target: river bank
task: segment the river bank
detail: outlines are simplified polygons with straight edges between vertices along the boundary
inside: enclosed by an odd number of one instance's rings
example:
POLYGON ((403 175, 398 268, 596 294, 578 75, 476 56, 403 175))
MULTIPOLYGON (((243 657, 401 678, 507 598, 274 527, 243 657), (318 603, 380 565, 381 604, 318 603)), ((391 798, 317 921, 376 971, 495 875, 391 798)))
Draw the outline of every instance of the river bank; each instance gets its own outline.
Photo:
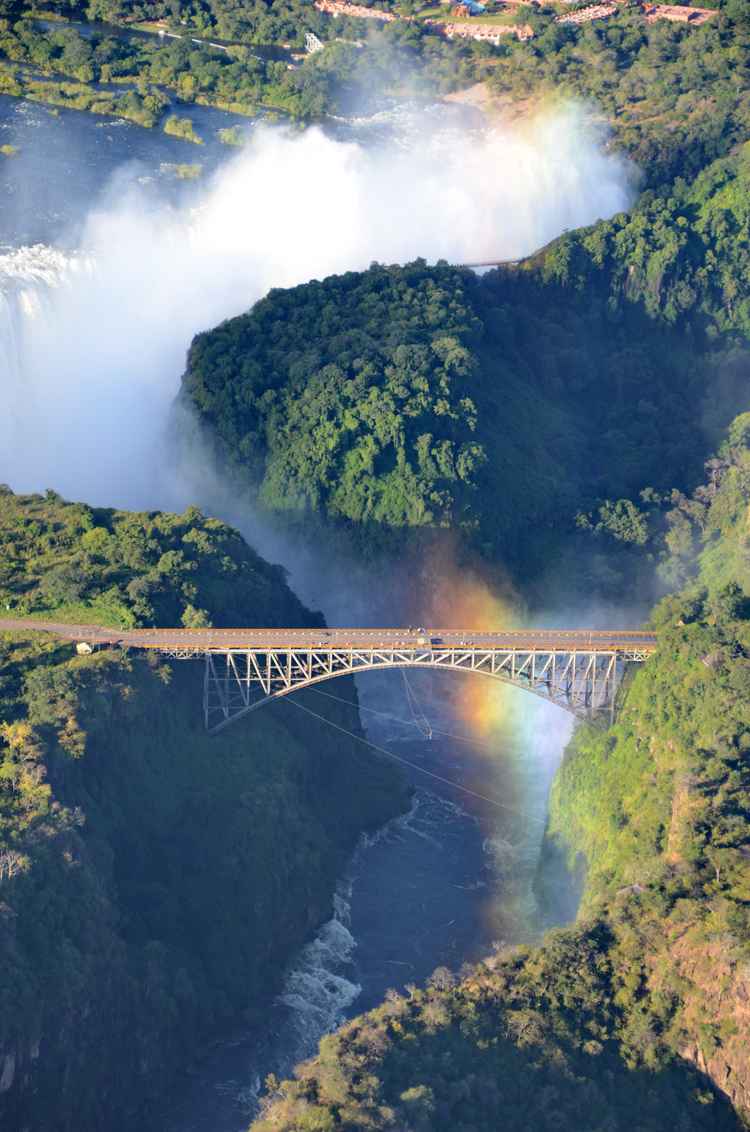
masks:
MULTIPOLYGON (((535 722, 503 729, 484 739, 397 739, 381 731, 380 739, 398 756, 462 784, 484 785, 498 805, 433 782, 415 769, 408 772, 415 793, 411 810, 362 840, 337 885, 334 916, 290 964, 283 988, 261 1020, 207 1052, 176 1091, 156 1123, 170 1132, 242 1132, 257 1114, 267 1075, 288 1076, 298 1062, 314 1054, 321 1037, 356 1015, 379 1005, 391 988, 402 992, 408 984, 422 985, 438 966, 456 971, 501 946, 535 940, 551 920, 534 895, 544 828, 547 796, 568 727, 559 728, 558 710, 542 704, 531 713, 535 722)), ((446 713, 434 703, 426 712, 447 725, 446 713)), ((530 699, 497 686, 497 698, 530 699)), ((569 886, 567 912, 574 915, 574 896, 569 886)), ((390 708, 405 714, 406 704, 393 701, 390 708)))
MULTIPOLYGON (((328 971, 321 979, 343 995, 345 1011, 378 1001, 389 987, 424 978, 438 965, 460 966, 473 947, 490 947, 494 939, 512 939, 527 932, 531 882, 540 845, 551 767, 546 770, 524 749, 507 758, 510 740, 506 734, 485 737, 490 750, 479 744, 470 759, 471 729, 444 747, 434 741, 410 750, 410 760, 428 769, 441 764, 446 776, 492 798, 491 811, 512 817, 500 823, 467 808, 460 796, 427 801, 429 821, 423 808, 410 822, 378 840, 360 860, 367 863, 351 878, 350 925, 324 926, 316 946, 337 957, 326 941, 326 932, 345 942, 344 926, 356 944, 343 970, 328 971), (386 887, 382 878, 397 876, 402 883, 397 894, 386 887), (526 821, 530 797, 536 798, 536 821, 526 821), (511 882, 515 875, 524 879, 516 898, 511 882), (352 985, 363 989, 349 1002, 352 985), (377 853, 383 853, 382 866, 375 867, 377 853)), ((162 170, 168 155, 196 151, 186 143, 111 121, 103 127, 84 115, 42 116, 37 108, 15 103, 2 124, 11 123, 20 154, 9 164, 7 242, 19 244, 31 225, 39 238, 74 248, 84 224, 132 179, 119 173, 124 165, 140 184, 158 183, 159 231, 182 200, 194 201, 190 188, 167 179, 162 170), (43 207, 34 213, 34 194, 43 207)), ((228 1098, 228 1128, 248 1114, 236 1105, 237 1095, 257 1094, 258 1080, 273 1069, 273 1060, 249 1060, 247 1048, 239 1045, 241 1066, 234 1068, 226 1048, 218 1047, 219 1062, 197 1080, 207 1128, 215 1121, 217 1096, 228 1098)), ((295 589, 315 593, 315 606, 324 609, 332 623, 350 623, 351 573, 345 564, 326 561, 326 570, 312 569, 305 579, 305 560, 288 545, 277 545, 270 559, 291 564, 295 589)), ((396 115, 336 124, 340 136, 376 145, 395 134, 406 151, 425 124, 425 115, 396 115)), ((311 953, 305 951, 288 969, 287 999, 301 980, 312 993, 296 997, 302 1008, 295 1017, 315 1024, 305 1031, 308 1053, 326 1025, 306 968, 311 953)), ((143 373, 143 357, 129 358, 136 339, 130 339, 126 362, 105 326, 94 347, 89 316, 85 340, 98 359, 109 359, 109 369, 122 365, 125 391, 132 397, 134 376, 143 373)), ((131 460, 125 489, 134 506, 148 510, 175 485, 163 477, 141 483, 131 460)), ((179 491, 202 502, 210 514, 230 514, 239 501, 225 498, 213 505, 211 477, 180 481, 179 491)), ((166 404, 172 400, 187 343, 197 327, 190 323, 180 333, 165 365, 159 353, 159 371, 167 373, 166 404)), ((403 690, 367 689, 363 681, 362 693, 368 708, 408 718, 403 690)), ((44 342, 46 301, 28 282, 22 298, 35 309, 34 343, 44 342)), ((261 525, 247 510, 237 519, 253 545, 264 539, 261 525)), ((373 602, 373 581, 363 567, 358 593, 359 603, 373 602)), ((416 693, 428 701, 435 722, 435 704, 446 699, 445 688, 432 696, 417 684, 416 693)), ((214 321, 225 312, 202 301, 200 319, 214 321)), ((216 170, 227 157, 225 148, 205 146, 216 170)), ((375 734, 379 743, 405 738, 404 729, 389 730, 375 734)), ((281 1037, 282 1053, 294 1061, 300 1048, 281 1037)), ((554 736, 553 763, 564 744, 546 722, 541 731, 554 736)), ((96 492, 112 491, 98 462, 96 492)), ((309 279, 321 260, 313 255, 301 269, 309 279)), ((195 475, 205 470, 195 450, 190 468, 195 475)), ((228 273, 220 260, 215 277, 217 289, 228 273)), ((211 239, 226 237, 225 228, 208 228, 211 239)), ((239 298, 246 305, 257 292, 249 286, 239 298)), ((444 719, 445 730, 455 731, 456 714, 444 719)), ((103 394, 97 381, 91 391, 92 404, 103 394)), ((116 302, 127 304, 129 298, 115 287, 116 302)), ((76 397, 80 396, 81 371, 76 367, 76 397)), ((258 1037, 250 1037, 254 1059, 258 1037)), ((9 479, 20 473, 16 466, 7 473, 9 479)), ((279 709, 291 713, 291 703, 279 709)))
POLYGON ((191 106, 206 106, 251 117, 271 112, 309 118, 297 105, 296 90, 288 75, 299 66, 288 47, 260 46, 216 42, 156 27, 151 31, 121 25, 65 19, 32 18, 21 22, 4 21, 0 28, 0 90, 14 97, 25 97, 51 105, 87 111, 97 115, 118 114, 148 129, 161 124, 167 114, 190 112, 191 106), (70 63, 70 47, 77 61, 70 63))

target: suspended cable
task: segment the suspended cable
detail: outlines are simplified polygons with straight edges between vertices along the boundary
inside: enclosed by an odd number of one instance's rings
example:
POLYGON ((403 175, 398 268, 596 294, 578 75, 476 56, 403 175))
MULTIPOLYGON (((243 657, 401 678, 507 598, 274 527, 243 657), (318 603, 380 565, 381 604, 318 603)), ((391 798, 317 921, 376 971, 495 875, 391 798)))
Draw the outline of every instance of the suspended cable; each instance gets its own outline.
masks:
POLYGON ((354 701, 323 691, 316 687, 311 687, 306 690, 346 705, 358 711, 365 711, 383 718, 402 724, 407 727, 412 727, 412 722, 384 711, 365 706, 354 701))
POLYGON ((404 765, 465 794, 482 800, 498 808, 506 810, 526 820, 532 821, 546 827, 546 820, 539 819, 514 807, 501 802, 496 799, 464 786, 393 753, 385 748, 373 743, 369 740, 352 732, 348 729, 320 715, 299 702, 291 696, 284 696, 283 700, 355 740, 367 746, 392 760, 404 765))
POLYGON ((416 698, 408 681, 405 668, 400 669, 406 693, 407 702, 412 714, 414 724, 423 736, 428 740, 432 738, 432 728, 429 721, 424 713, 418 705, 416 698))
MULTIPOLYGON (((392 721, 401 724, 406 727, 411 727, 413 722, 386 712, 372 708, 321 690, 317 688, 310 688, 306 690, 346 705, 359 711, 364 711, 392 721)), ((437 735, 493 751, 497 751, 497 745, 469 736, 457 734, 440 728, 430 724, 433 735, 437 735)))

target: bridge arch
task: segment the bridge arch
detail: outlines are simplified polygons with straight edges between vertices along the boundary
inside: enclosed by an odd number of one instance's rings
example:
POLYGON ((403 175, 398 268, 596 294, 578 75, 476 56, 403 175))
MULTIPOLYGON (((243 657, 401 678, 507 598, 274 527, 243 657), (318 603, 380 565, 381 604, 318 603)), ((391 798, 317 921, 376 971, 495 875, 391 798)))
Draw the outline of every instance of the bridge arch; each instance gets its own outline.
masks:
POLYGON ((646 659, 638 654, 623 656, 618 650, 588 649, 547 650, 432 648, 425 649, 361 650, 275 650, 262 653, 243 651, 206 652, 205 657, 204 692, 204 720, 207 731, 214 733, 272 701, 345 675, 357 675, 369 671, 417 668, 477 674, 525 690, 584 720, 599 716, 612 719, 617 688, 627 661, 646 659))
POLYGON ((0 630, 45 632, 76 642, 79 651, 113 647, 157 652, 177 660, 204 658, 203 710, 207 731, 215 732, 274 699, 342 675, 387 668, 433 668, 477 673, 514 685, 554 703, 578 717, 590 718, 607 712, 613 717, 617 685, 628 662, 644 662, 657 647, 656 634, 649 630, 611 630, 531 628, 506 630, 383 628, 145 628, 120 630, 94 625, 78 625, 27 618, 0 618, 0 630))

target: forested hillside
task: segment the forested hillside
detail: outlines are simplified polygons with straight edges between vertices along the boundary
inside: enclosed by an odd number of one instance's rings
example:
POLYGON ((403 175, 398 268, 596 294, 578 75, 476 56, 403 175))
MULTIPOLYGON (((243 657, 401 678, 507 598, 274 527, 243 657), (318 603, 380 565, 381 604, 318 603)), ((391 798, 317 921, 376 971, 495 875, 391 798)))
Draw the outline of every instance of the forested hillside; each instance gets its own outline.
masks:
POLYGON ((100 28, 92 38, 64 25, 47 30, 27 18, 35 9, 23 0, 6 0, 7 32, 0 36, 0 87, 9 93, 105 113, 128 113, 146 125, 155 125, 166 102, 161 83, 167 86, 179 102, 208 102, 251 115, 261 106, 277 108, 301 120, 383 107, 394 97, 433 97, 482 82, 503 107, 572 95, 605 115, 622 150, 638 162, 645 180, 653 187, 680 175, 692 177, 705 165, 746 140, 750 116, 750 17, 745 0, 703 0, 703 7, 718 8, 716 16, 702 26, 646 19, 642 4, 623 2, 605 18, 579 24, 558 22, 571 10, 558 1, 525 6, 516 13, 492 12, 485 20, 520 23, 534 34, 521 40, 507 34, 498 42, 446 38, 438 24, 450 18, 448 10, 420 0, 377 0, 369 5, 397 17, 390 22, 323 13, 304 0, 47 0, 40 8, 65 19, 109 21, 128 28, 139 21, 164 21, 177 33, 230 42, 229 52, 190 42, 145 42, 137 37, 117 40, 100 28), (257 56, 248 46, 303 48, 306 30, 317 33, 325 49, 290 64, 257 56), (119 95, 97 88, 99 82, 123 81, 140 71, 138 89, 119 95), (31 61, 56 81, 41 83, 14 65, 31 61), (14 66, 2 66, 3 53, 14 66))
MULTIPOLYGON (((181 395, 194 409, 222 465, 269 510, 291 523, 331 523, 372 547, 400 545, 420 530, 458 529, 474 551, 532 582, 544 570, 549 552, 576 551, 576 514, 604 498, 638 497, 639 491, 690 487, 697 481, 707 446, 705 401, 712 400, 714 421, 724 425, 738 395, 724 383, 729 364, 722 352, 706 353, 707 336, 681 322, 675 328, 631 302, 613 306, 605 286, 586 285, 585 299, 561 269, 564 253, 553 249, 542 270, 504 269, 479 278, 470 271, 441 266, 380 267, 272 293, 246 314, 194 339, 181 395)), ((597 565, 586 550, 586 568, 574 573, 581 586, 615 590, 621 579, 612 562, 597 565)), ((625 530, 619 548, 630 554, 634 541, 625 530)))
MULTIPOLYGON (((286 960, 328 914, 335 879, 361 830, 381 823, 406 804, 399 776, 346 736, 282 703, 218 737, 205 736, 200 709, 202 666, 104 650, 85 657, 46 634, 0 635, 0 1123, 3 1128, 132 1129, 201 1046, 241 1018, 250 1022, 278 986, 286 960)), ((58 496, 15 496, 4 488, 0 497, 0 583, 3 607, 21 615, 53 611, 56 619, 124 624, 312 624, 320 622, 291 595, 280 569, 263 562, 231 529, 192 510, 180 515, 119 513, 63 502, 58 496)), ((333 703, 329 718, 358 733, 357 709, 333 703)))
POLYGON ((750 939, 750 574, 747 521, 750 510, 750 450, 746 417, 732 431, 720 455, 722 471, 711 475, 708 500, 696 514, 696 532, 703 548, 698 572, 681 593, 664 600, 653 615, 659 634, 659 651, 636 675, 624 697, 615 727, 581 727, 573 739, 554 790, 549 835, 587 866, 584 898, 577 926, 551 933, 541 947, 501 952, 456 978, 439 970, 427 987, 396 996, 322 1043, 319 1057, 299 1069, 295 1082, 276 1084, 256 1132, 289 1129, 400 1129, 558 1128, 662 1130, 665 1117, 678 1129, 732 1129, 743 1116, 750 1121, 750 1064, 747 1053, 750 939), (735 1106, 734 1115, 712 1086, 735 1106))
POLYGON ((605 295, 610 306, 620 310, 624 304, 638 304, 653 318, 692 334, 699 345, 718 340, 745 346, 750 334, 750 145, 746 141, 732 155, 709 164, 695 179, 680 177, 664 191, 643 193, 632 211, 566 235, 528 261, 531 271, 542 265, 542 277, 575 289, 587 298, 592 292, 605 295))
POLYGON ((221 463, 269 510, 291 523, 330 523, 374 548, 412 541, 416 530, 459 529, 471 552, 503 565, 532 586, 550 552, 576 557, 584 528, 615 537, 590 541, 579 569, 568 571, 580 588, 615 595, 629 571, 631 580, 652 574, 665 524, 663 513, 696 484, 706 454, 731 416, 747 404, 750 293, 748 289, 750 157, 745 143, 698 174, 642 193, 632 210, 583 230, 567 233, 527 261, 483 275, 443 265, 380 266, 269 295, 246 314, 196 338, 190 351, 181 397, 194 408, 221 463))

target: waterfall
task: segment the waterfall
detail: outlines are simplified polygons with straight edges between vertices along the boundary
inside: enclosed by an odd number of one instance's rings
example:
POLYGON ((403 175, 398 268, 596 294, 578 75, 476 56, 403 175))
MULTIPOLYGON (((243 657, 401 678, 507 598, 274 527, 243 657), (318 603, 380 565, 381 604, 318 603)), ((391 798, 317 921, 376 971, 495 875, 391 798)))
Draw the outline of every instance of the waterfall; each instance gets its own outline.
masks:
POLYGON ((577 227, 624 208, 630 196, 627 171, 619 157, 605 151, 601 133, 579 108, 568 106, 538 115, 521 127, 507 123, 458 134, 441 115, 425 134, 410 135, 406 126, 378 147, 338 141, 314 127, 301 134, 258 128, 247 147, 223 164, 210 179, 185 189, 176 199, 124 170, 103 196, 94 200, 78 236, 85 256, 38 245, 0 254, 0 293, 3 297, 0 388, 4 421, 0 428, 0 477, 18 492, 53 488, 66 497, 104 506, 173 509, 205 496, 206 474, 202 452, 190 452, 186 473, 177 476, 165 457, 165 435, 192 336, 244 311, 268 291, 381 262, 404 262, 418 256, 457 263, 517 257, 533 251, 567 228, 577 227))
POLYGON ((43 245, 34 245, 0 252, 0 458, 17 448, 26 415, 22 410, 35 400, 38 394, 25 363, 28 345, 35 326, 48 314, 55 289, 67 285, 74 274, 85 268, 86 262, 82 257, 43 245))

